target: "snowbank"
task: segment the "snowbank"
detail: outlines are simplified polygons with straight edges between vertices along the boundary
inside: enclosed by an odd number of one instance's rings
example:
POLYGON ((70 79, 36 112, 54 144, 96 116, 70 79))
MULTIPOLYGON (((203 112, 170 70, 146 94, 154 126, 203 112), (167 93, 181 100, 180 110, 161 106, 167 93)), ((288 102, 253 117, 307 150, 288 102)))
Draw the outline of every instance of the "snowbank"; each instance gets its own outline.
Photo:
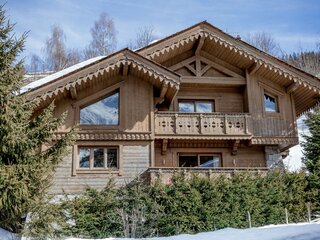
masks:
MULTIPOLYGON (((278 225, 271 225, 257 228, 245 229, 241 229, 227 228, 220 230, 212 232, 205 232, 193 235, 186 234, 175 236, 167 237, 151 238, 147 238, 143 240, 240 240, 238 239, 245 240, 291 240, 315 240, 320 239, 320 223, 298 223, 300 224, 278 225)), ((68 238, 68 240, 81 240, 78 238, 68 238)), ((104 239, 107 240, 115 240, 120 238, 109 238, 104 239)), ((134 240, 132 239, 128 239, 122 238, 120 240, 134 240)))
MULTIPOLYGON (((257 228, 245 229, 241 229, 227 228, 216 231, 199 233, 194 235, 186 234, 168 237, 150 238, 146 238, 143 240, 240 240, 238 239, 245 240, 309 240, 316 240, 320 239, 320 221, 315 221, 312 223, 303 223, 283 225, 270 225, 257 228)), ((5 230, 0 228, 0 240, 10 240, 17 239, 15 235, 5 230)), ((105 240, 133 240, 135 239, 121 238, 106 238, 105 240)), ((67 238, 67 240, 81 240, 81 238, 67 238)))

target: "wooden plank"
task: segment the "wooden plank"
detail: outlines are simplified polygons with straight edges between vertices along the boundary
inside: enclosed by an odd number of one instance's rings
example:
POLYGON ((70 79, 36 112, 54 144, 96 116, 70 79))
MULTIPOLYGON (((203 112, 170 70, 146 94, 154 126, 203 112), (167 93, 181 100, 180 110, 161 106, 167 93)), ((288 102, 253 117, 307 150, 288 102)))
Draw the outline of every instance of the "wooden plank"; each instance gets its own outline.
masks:
POLYGON ((204 43, 205 38, 204 37, 200 37, 196 45, 195 52, 195 56, 199 56, 204 43))
POLYGON ((208 59, 204 57, 200 57, 200 60, 205 63, 212 66, 214 68, 224 73, 233 77, 238 77, 238 78, 242 77, 242 78, 244 77, 240 75, 221 65, 216 63, 215 62, 208 59))
POLYGON ((196 58, 197 57, 193 56, 180 62, 174 65, 169 67, 170 69, 174 71, 186 66, 187 65, 188 65, 192 62, 196 60, 196 58))
POLYGON ((237 86, 246 85, 246 82, 244 78, 228 77, 200 77, 202 78, 185 76, 183 77, 181 77, 181 83, 186 83, 203 84, 207 84, 220 85, 233 87, 231 86, 237 86))
POLYGON ((240 76, 245 76, 245 72, 241 69, 233 65, 218 58, 204 51, 201 51, 200 55, 205 58, 214 62, 236 73, 240 76))
POLYGON ((293 82, 293 83, 289 85, 286 89, 286 91, 289 95, 290 94, 296 90, 299 86, 299 84, 295 82, 293 82))

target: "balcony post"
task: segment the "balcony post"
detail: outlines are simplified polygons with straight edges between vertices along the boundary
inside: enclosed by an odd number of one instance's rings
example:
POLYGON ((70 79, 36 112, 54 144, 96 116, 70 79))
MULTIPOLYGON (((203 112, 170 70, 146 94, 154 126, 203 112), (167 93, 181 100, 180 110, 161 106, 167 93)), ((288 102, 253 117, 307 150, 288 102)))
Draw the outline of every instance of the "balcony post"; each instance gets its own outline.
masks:
POLYGON ((224 128, 225 134, 229 133, 227 131, 227 114, 225 114, 224 117, 224 126, 225 130, 224 128))
POLYGON ((201 119, 203 119, 203 115, 201 113, 199 116, 199 133, 202 134, 203 134, 202 129, 203 120, 201 119))
POLYGON ((245 123, 244 121, 245 127, 244 125, 245 129, 243 130, 245 130, 245 134, 248 134, 248 117, 246 113, 245 115, 245 123))
POLYGON ((176 114, 178 113, 174 114, 174 120, 175 124, 174 129, 174 133, 178 134, 176 133, 178 133, 177 129, 178 125, 178 114, 176 114))

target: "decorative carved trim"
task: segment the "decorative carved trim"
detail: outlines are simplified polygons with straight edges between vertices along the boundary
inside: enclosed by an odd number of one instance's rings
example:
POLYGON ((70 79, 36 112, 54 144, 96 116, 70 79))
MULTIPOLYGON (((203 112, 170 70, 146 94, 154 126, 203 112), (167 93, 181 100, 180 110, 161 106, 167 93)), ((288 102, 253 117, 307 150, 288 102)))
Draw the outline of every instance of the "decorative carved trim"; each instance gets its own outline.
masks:
MULTIPOLYGON (((129 141, 132 140, 136 141, 143 140, 153 140, 151 136, 151 133, 116 133, 108 132, 100 133, 102 132, 97 133, 93 132, 82 132, 78 133, 77 132, 76 140, 125 140, 129 141)), ((66 133, 55 133, 54 136, 54 140, 58 140, 62 138, 65 134, 66 133)))
POLYGON ((266 145, 270 144, 271 145, 288 144, 296 145, 299 144, 299 140, 298 137, 277 137, 279 138, 274 137, 270 138, 266 137, 265 138, 261 137, 253 137, 250 142, 250 144, 257 145, 266 145))
POLYGON ((159 56, 164 54, 174 49, 189 43, 189 42, 193 42, 201 38, 207 38, 224 47, 250 60, 254 61, 255 65, 255 68, 263 67, 270 70, 283 76, 291 81, 308 88, 316 93, 320 94, 320 87, 314 86, 309 82, 291 73, 287 70, 282 68, 281 66, 277 65, 270 61, 261 58, 261 57, 251 53, 241 47, 227 41, 216 35, 212 32, 205 29, 202 29, 197 32, 179 40, 175 42, 168 46, 163 47, 162 49, 158 49, 153 52, 149 53, 146 57, 152 59, 159 56))
POLYGON ((155 134, 155 139, 165 139, 174 140, 174 139, 181 140, 239 140, 250 140, 252 137, 252 135, 244 135, 238 136, 222 135, 220 136, 216 135, 208 136, 190 135, 185 136, 183 135, 176 135, 178 136, 172 135, 171 136, 165 135, 161 135, 157 134, 156 136, 155 134))
POLYGON ((232 142, 232 146, 231 155, 237 155, 238 151, 238 148, 240 144, 240 140, 236 140, 232 142))
POLYGON ((139 59, 134 57, 133 54, 123 54, 123 56, 117 59, 113 62, 107 62, 104 67, 101 67, 98 69, 85 75, 81 75, 77 74, 74 79, 68 80, 70 81, 62 86, 56 87, 53 91, 48 90, 48 92, 40 93, 32 99, 36 101, 38 100, 45 101, 51 99, 66 91, 71 91, 82 84, 92 80, 94 78, 98 78, 99 75, 103 75, 108 72, 123 69, 123 74, 127 74, 127 68, 131 67, 155 79, 155 80, 159 79, 159 81, 168 87, 171 87, 177 90, 179 89, 180 79, 178 75, 176 76, 170 72, 166 75, 157 70, 161 67, 151 67, 146 64, 139 59))

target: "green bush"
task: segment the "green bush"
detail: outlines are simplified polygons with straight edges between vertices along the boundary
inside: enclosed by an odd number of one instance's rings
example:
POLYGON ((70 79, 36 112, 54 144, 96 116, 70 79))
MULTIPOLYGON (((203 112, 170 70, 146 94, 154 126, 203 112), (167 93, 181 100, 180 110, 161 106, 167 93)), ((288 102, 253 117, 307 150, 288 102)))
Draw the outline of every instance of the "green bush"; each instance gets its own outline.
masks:
POLYGON ((62 236, 87 237, 142 237, 165 236, 184 233, 195 233, 203 231, 210 231, 227 227, 243 228, 248 227, 247 212, 251 213, 252 226, 285 223, 285 208, 288 209, 290 222, 306 221, 306 198, 308 194, 305 190, 307 186, 307 181, 303 173, 270 172, 266 177, 258 174, 246 173, 237 174, 229 179, 222 176, 210 180, 195 176, 186 180, 182 174, 175 174, 171 184, 167 185, 159 183, 149 185, 141 181, 136 181, 118 189, 113 183, 109 183, 106 188, 100 191, 89 188, 82 195, 72 198, 65 197, 55 212, 54 222, 56 227, 54 230, 47 214, 44 218, 46 224, 41 223, 41 214, 36 215, 36 221, 32 220, 29 225, 29 231, 42 233, 45 227, 51 235, 62 236))

